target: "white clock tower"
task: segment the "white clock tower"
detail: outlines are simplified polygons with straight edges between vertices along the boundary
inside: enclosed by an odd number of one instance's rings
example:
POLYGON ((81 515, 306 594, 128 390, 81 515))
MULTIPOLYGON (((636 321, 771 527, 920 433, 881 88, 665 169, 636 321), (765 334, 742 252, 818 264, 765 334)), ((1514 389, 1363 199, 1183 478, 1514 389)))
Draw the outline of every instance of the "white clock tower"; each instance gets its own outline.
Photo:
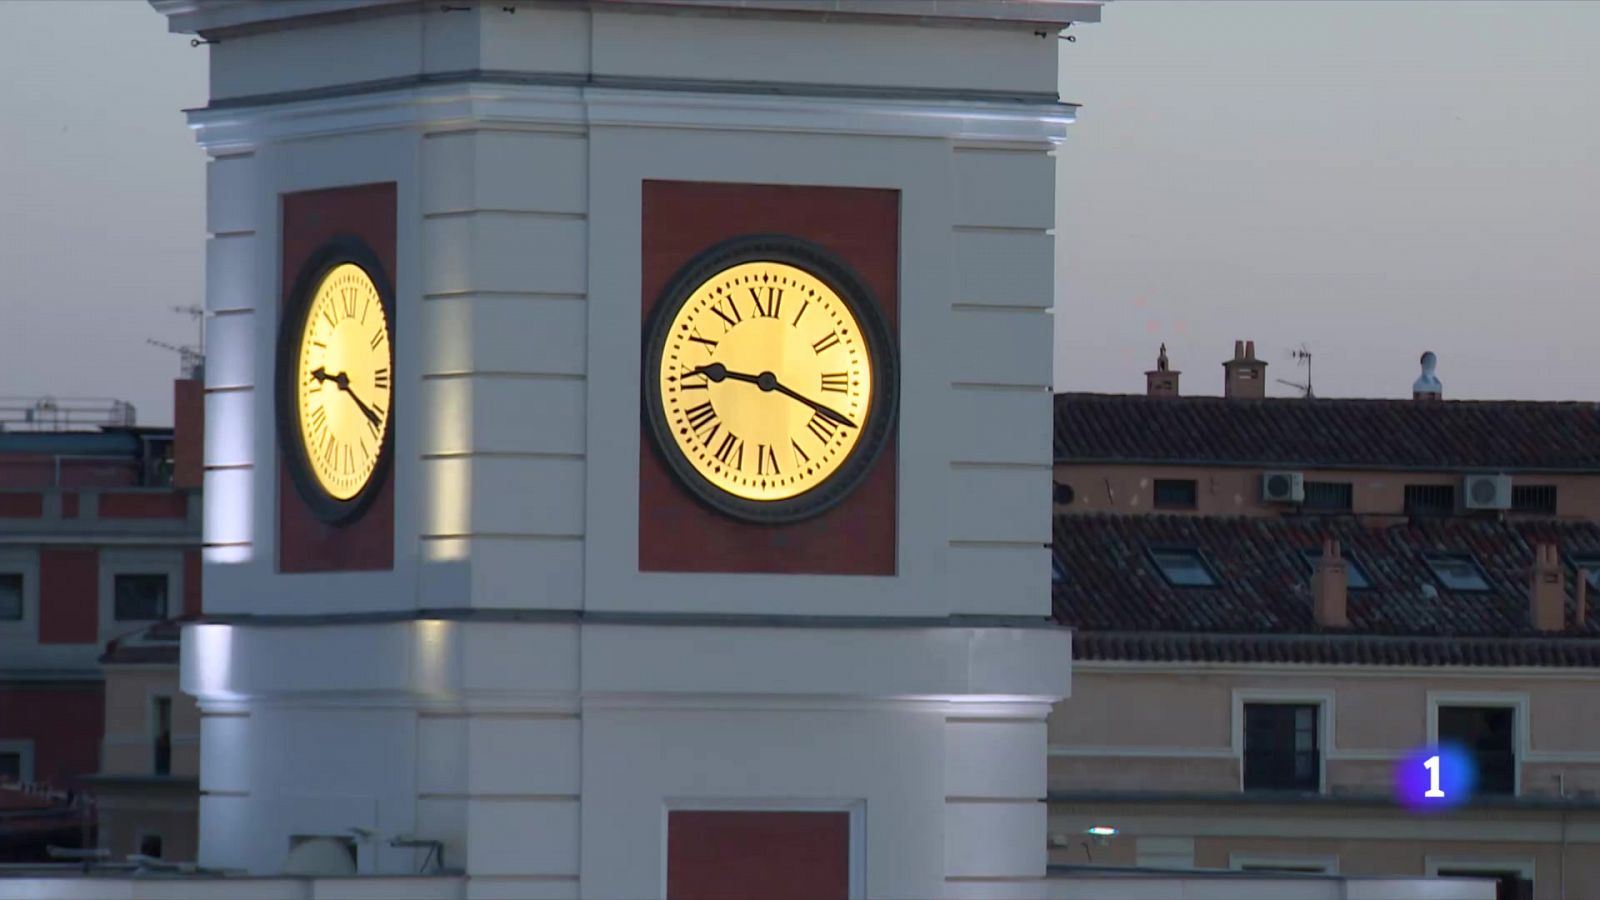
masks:
POLYGON ((1069 690, 1070 638, 1051 624, 1049 579, 1054 156, 1074 110, 1056 97, 1058 33, 1098 15, 1097 3, 1032 0, 151 0, 177 30, 211 42, 210 104, 189 114, 208 161, 205 620, 184 633, 184 685, 202 707, 201 864, 262 874, 281 873, 302 844, 347 846, 358 875, 454 874, 471 897, 1033 897, 1045 872, 1045 713, 1069 690), (303 360, 340 328, 339 301, 316 292, 338 265, 384 305, 387 348, 303 360), (316 401, 353 418, 347 445, 379 455, 368 467, 317 461, 316 401), (780 490, 768 465, 809 471, 780 490))

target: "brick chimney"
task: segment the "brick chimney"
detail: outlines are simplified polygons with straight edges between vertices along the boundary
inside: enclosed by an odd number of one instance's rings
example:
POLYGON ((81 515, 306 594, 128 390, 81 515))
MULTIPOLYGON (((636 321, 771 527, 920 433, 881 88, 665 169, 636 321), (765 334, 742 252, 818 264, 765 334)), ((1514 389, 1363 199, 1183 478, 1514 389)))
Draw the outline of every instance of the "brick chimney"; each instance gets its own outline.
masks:
POLYGON ((1165 343, 1161 344, 1155 369, 1146 372, 1147 382, 1147 396, 1179 396, 1179 379, 1181 375, 1180 371, 1170 370, 1165 343))
POLYGON ((1344 628, 1349 626, 1347 610, 1348 586, 1346 565, 1342 558, 1340 544, 1337 540, 1328 539, 1323 542, 1322 552, 1314 571, 1312 581, 1315 623, 1320 627, 1331 628, 1344 628))
POLYGON ((1253 341, 1235 341, 1234 358, 1224 362, 1225 375, 1224 396, 1228 398, 1249 399, 1265 398, 1265 372, 1267 363, 1255 357, 1253 341))
POLYGON ((203 481, 204 397, 203 383, 195 379, 179 379, 174 382, 174 461, 173 484, 179 488, 200 488, 203 481))
POLYGON ((1542 543, 1535 546, 1535 559, 1530 578, 1530 611, 1532 623, 1536 630, 1544 632, 1558 632, 1564 629, 1564 607, 1565 595, 1564 576, 1555 545, 1542 543))

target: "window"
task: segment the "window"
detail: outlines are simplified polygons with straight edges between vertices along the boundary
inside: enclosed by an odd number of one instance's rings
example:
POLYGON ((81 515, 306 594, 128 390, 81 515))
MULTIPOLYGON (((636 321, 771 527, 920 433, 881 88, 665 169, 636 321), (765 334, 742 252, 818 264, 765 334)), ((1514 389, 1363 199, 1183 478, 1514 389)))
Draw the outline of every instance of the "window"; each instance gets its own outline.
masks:
POLYGON ((1067 578, 1067 573, 1064 565, 1058 557, 1052 556, 1052 584, 1060 584, 1066 582, 1067 578))
MULTIPOLYGON (((1370 589, 1372 585, 1371 581, 1358 559, 1348 552, 1343 552, 1342 559, 1345 564, 1347 576, 1347 588, 1354 590, 1361 590, 1370 589)), ((1314 574, 1317 564, 1321 558, 1321 548, 1303 551, 1303 555, 1314 574)))
POLYGON ((1405 485, 1404 490, 1405 513, 1409 515, 1452 515, 1455 511, 1455 489, 1453 485, 1405 485))
POLYGON ((1307 874, 1338 874, 1338 857, 1289 856, 1246 854, 1230 853, 1229 862, 1230 868, 1237 871, 1268 872, 1307 874))
POLYGON ((1440 877, 1491 879, 1496 882, 1496 900, 1534 900, 1533 883, 1528 869, 1503 869, 1492 867, 1467 866, 1460 864, 1443 864, 1438 866, 1429 874, 1440 877))
POLYGON ((153 698, 153 773, 157 775, 171 775, 171 716, 172 698, 163 696, 153 698))
POLYGON ((1053 495, 1054 503, 1058 505, 1069 505, 1073 503, 1075 499, 1075 492, 1071 485, 1063 482, 1055 482, 1053 489, 1053 495))
POLYGON ((1591 590, 1600 590, 1600 556, 1586 556, 1582 557, 1572 557, 1570 561, 1575 571, 1581 569, 1587 571, 1587 578, 1591 590))
POLYGON ((140 837, 139 853, 144 856, 158 859, 162 857, 163 845, 163 838, 159 835, 144 835, 140 837))
POLYGON ((1278 790, 1316 792, 1320 790, 1321 774, 1318 727, 1319 709, 1316 704, 1282 703, 1247 703, 1244 707, 1244 790, 1278 790))
POLYGON ((1301 509, 1311 511, 1338 512, 1350 512, 1353 507, 1353 484, 1346 482, 1305 481, 1304 486, 1304 498, 1301 509))
POLYGON ((0 783, 11 783, 23 780, 22 761, 22 753, 15 751, 0 751, 0 783))
POLYGON ((1512 484, 1512 510, 1520 512, 1555 515, 1557 510, 1557 485, 1524 485, 1512 484))
POLYGON ((1157 479, 1154 483, 1154 508, 1162 509, 1194 510, 1197 505, 1197 482, 1192 479, 1157 479))
POLYGON ((23 576, 19 573, 0 573, 0 621, 21 621, 24 617, 23 576))
POLYGON ((166 574, 117 574, 114 579, 114 618, 119 621, 140 620, 160 620, 166 618, 168 585, 166 574))
POLYGON ((1424 557, 1427 563, 1442 586, 1449 590, 1465 592, 1481 592, 1490 590, 1485 574, 1472 556, 1464 555, 1431 555, 1424 557))
POLYGON ((1176 587, 1215 587, 1218 582, 1213 572, 1199 551, 1192 549, 1176 548, 1150 549, 1149 554, 1151 559, 1168 583, 1176 587))
POLYGON ((1442 743, 1454 742, 1461 745, 1474 756, 1478 769, 1478 793, 1514 795, 1516 787, 1516 761, 1514 749, 1516 708, 1504 706, 1441 706, 1437 710, 1438 741, 1442 743))

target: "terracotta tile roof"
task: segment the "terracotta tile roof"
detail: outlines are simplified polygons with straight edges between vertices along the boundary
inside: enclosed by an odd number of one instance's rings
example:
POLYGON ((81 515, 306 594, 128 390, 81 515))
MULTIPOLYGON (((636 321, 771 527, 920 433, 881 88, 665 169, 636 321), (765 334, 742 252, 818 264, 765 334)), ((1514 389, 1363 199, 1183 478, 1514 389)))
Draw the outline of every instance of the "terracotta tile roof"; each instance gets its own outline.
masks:
MULTIPOLYGON (((1600 666, 1600 592, 1591 592, 1587 625, 1551 637, 1531 628, 1526 583, 1537 543, 1555 543, 1565 556, 1600 556, 1600 523, 1547 521, 1503 522, 1488 518, 1419 519, 1385 526, 1364 524, 1349 516, 1277 518, 1070 514, 1055 519, 1054 554, 1066 577, 1053 587, 1055 619, 1078 630, 1078 655, 1088 659, 1132 659, 1411 664, 1600 666), (1329 631, 1314 625, 1306 550, 1316 550, 1325 537, 1337 538, 1370 579, 1372 588, 1348 592, 1349 629, 1329 631), (1148 556, 1151 546, 1198 549, 1218 578, 1216 587, 1171 586, 1148 556), (1424 554, 1470 554, 1481 568, 1490 589, 1477 592, 1451 591, 1434 576, 1424 554)), ((1567 622, 1574 622, 1575 602, 1568 597, 1567 622)))
POLYGON ((1067 393, 1055 395, 1055 457, 1058 462, 1112 461, 1259 465, 1269 467, 1366 467, 1386 469, 1600 470, 1600 409, 1593 403, 1500 401, 1415 402, 1410 400, 1269 398, 1264 400, 1067 393))

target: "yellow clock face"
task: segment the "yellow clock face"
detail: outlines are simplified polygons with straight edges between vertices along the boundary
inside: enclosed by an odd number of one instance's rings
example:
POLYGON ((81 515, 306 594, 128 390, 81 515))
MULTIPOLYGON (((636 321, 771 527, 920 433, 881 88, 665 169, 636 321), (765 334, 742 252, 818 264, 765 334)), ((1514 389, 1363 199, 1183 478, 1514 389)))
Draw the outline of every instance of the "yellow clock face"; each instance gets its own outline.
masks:
POLYGON ((769 502, 798 497, 828 481, 851 457, 875 408, 874 352, 852 307, 825 281, 803 268, 785 262, 749 261, 724 267, 692 288, 665 328, 655 380, 660 403, 661 427, 689 467, 715 490, 746 501, 769 502))
POLYGON ((347 501, 359 495, 372 478, 384 450, 392 402, 392 385, 390 331, 382 298, 371 276, 358 265, 346 262, 332 267, 312 289, 294 365, 298 437, 318 489, 334 500, 347 501))

